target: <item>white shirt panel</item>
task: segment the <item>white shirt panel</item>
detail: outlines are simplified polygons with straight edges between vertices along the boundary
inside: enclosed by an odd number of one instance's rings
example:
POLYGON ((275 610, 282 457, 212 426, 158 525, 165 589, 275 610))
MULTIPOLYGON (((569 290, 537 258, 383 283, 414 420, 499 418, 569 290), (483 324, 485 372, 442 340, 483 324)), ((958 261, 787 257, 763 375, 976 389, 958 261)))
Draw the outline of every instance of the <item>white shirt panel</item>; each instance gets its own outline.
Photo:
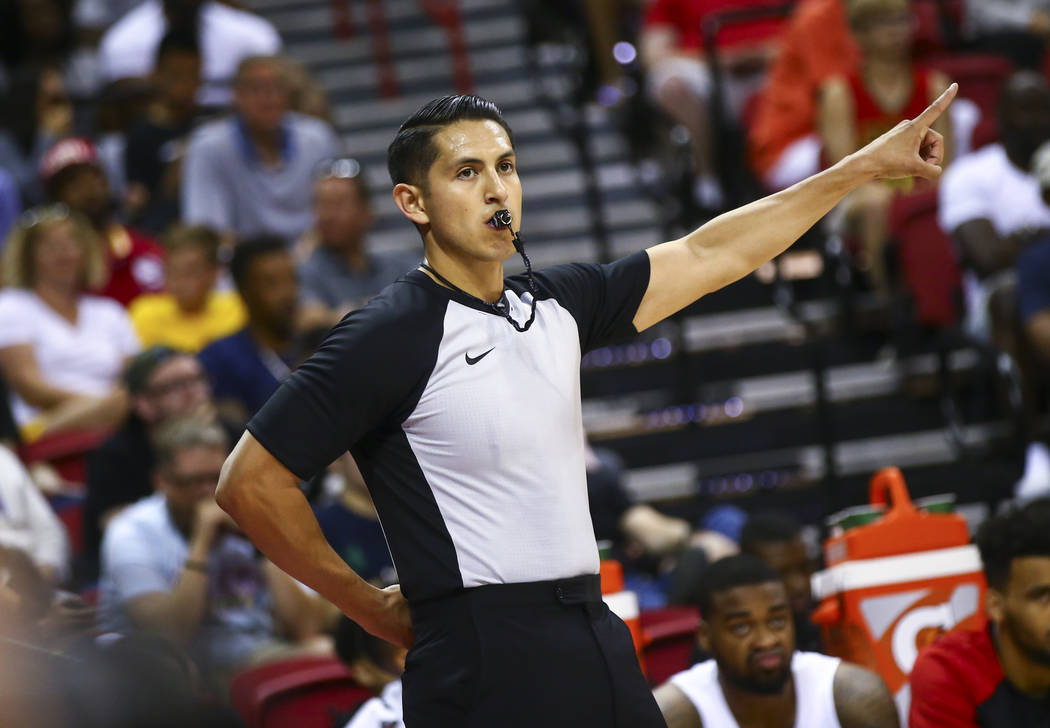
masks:
MULTIPOLYGON (((434 371, 414 410, 402 427, 432 491, 455 547, 464 586, 556 579, 598 571, 598 558, 587 501, 579 376, 580 354, 579 335, 574 317, 553 299, 538 302, 535 323, 527 333, 516 332, 504 319, 451 301, 445 314, 443 334, 434 371), (447 442, 469 443, 464 451, 450 451, 447 442), (485 356, 470 366, 465 358, 485 356)), ((528 319, 530 295, 523 302, 510 290, 506 294, 516 321, 528 319)))

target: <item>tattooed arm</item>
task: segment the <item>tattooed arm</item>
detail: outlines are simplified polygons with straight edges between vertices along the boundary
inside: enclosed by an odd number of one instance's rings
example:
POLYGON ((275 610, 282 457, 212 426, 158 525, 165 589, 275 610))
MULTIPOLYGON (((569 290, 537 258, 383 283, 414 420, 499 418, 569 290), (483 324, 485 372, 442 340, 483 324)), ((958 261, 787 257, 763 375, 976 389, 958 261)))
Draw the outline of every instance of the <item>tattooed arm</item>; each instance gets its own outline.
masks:
POLYGON ((654 691, 654 695, 668 728, 703 728, 698 712, 692 703, 682 691, 671 683, 666 683, 654 691))
POLYGON ((834 701, 837 715, 842 728, 899 728, 898 715, 894 701, 888 689, 880 677, 867 669, 842 661, 836 672, 833 684, 834 701))

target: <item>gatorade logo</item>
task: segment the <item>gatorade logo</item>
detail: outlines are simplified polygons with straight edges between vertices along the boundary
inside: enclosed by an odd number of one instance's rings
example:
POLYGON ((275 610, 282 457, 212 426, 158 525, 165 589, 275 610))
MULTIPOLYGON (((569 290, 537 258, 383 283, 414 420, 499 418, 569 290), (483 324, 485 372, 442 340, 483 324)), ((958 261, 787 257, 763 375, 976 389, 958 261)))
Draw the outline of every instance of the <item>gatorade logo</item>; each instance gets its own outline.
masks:
POLYGON ((885 643, 887 639, 897 668, 905 676, 910 674, 920 649, 933 641, 941 634, 976 613, 979 607, 979 587, 974 584, 963 584, 955 587, 947 600, 929 603, 932 599, 943 598, 943 594, 930 589, 924 589, 865 599, 860 604, 860 608, 876 641, 885 643))

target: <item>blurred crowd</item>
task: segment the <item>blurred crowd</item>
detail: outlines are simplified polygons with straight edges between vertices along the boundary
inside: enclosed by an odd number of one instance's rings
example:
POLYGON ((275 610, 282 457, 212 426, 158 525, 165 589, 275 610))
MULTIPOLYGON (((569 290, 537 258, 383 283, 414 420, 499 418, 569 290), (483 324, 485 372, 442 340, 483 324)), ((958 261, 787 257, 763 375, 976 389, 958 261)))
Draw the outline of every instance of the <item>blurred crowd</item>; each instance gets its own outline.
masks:
MULTIPOLYGON (((369 248, 373 201, 361 167, 334 130, 324 89, 282 51, 281 37, 267 21, 229 0, 11 0, 0 6, 0 199, 0 639, 0 703, 34 716, 27 725, 137 725, 237 725, 223 692, 237 669, 290 655, 340 654, 380 697, 368 710, 389 723, 403 659, 348 625, 323 600, 263 559, 213 501, 220 467, 248 420, 334 324, 419 261, 369 248), (98 667, 89 683, 77 683, 86 661, 98 667), (68 469, 54 452, 72 453, 80 468, 68 469), (76 519, 60 517, 73 501, 76 519)), ((851 194, 824 223, 823 234, 842 240, 858 279, 878 297, 936 288, 935 272, 909 274, 894 223, 910 200, 923 198, 962 274, 959 326, 969 337, 1009 358, 1021 372, 1029 445, 1017 495, 1027 500, 1050 492, 1050 457, 1044 427, 1050 340, 1050 90, 1047 80, 1050 1, 801 0, 789 4, 758 0, 588 0, 550 14, 573 13, 587 29, 595 97, 608 106, 654 109, 647 143, 685 149, 688 205, 705 217, 744 200, 734 180, 745 174, 755 192, 773 193, 828 167, 923 108, 956 79, 963 96, 937 126, 949 144, 949 164, 939 184, 923 187, 906 180, 873 182, 851 194)), ((722 589, 782 579, 794 649, 820 651, 808 580, 819 557, 815 535, 785 514, 713 509, 694 524, 630 500, 615 453, 591 449, 587 476, 596 535, 627 568, 629 585, 649 610, 672 604, 717 607, 706 567, 740 552, 767 565, 723 567, 722 589)), ((362 474, 348 454, 305 488, 329 542, 362 577, 382 586, 397 580, 362 474)), ((1050 558, 1037 533, 1050 531, 1050 516, 1037 509, 1024 512, 1039 523, 1020 557, 1050 558)), ((998 545, 1008 565, 990 576, 1010 615, 1010 546, 998 545)), ((719 655, 717 641, 693 658, 719 655)))

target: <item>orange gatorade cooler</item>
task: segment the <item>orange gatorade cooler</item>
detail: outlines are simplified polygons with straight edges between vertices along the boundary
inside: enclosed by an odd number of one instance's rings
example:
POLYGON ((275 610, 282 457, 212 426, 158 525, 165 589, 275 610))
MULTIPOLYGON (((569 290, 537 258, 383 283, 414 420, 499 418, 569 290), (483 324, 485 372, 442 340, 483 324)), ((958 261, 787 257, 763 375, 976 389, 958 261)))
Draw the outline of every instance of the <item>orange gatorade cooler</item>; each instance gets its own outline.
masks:
POLYGON ((962 517, 945 511, 943 502, 924 511, 911 502, 901 471, 891 467, 876 473, 870 484, 870 506, 848 510, 831 518, 832 534, 823 546, 827 568, 813 576, 813 592, 820 605, 812 618, 821 628, 828 653, 878 671, 894 695, 901 715, 907 715, 910 698, 907 681, 920 649, 953 628, 980 629, 984 623, 984 594, 986 586, 978 550, 970 542, 968 526, 962 517))

